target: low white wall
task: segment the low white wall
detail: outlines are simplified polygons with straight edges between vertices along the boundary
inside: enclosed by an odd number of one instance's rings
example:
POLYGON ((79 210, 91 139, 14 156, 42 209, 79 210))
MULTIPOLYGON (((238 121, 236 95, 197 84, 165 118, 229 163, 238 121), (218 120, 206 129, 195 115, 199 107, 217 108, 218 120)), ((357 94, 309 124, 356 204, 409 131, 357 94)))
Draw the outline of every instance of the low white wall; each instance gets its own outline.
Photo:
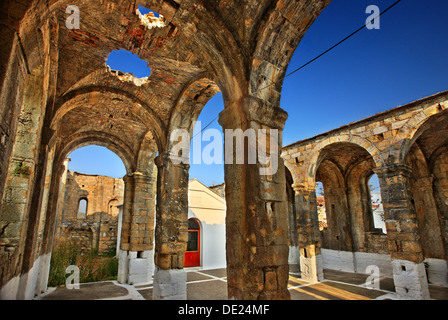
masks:
MULTIPOLYGON (((353 253, 349 252, 325 249, 321 249, 324 269, 328 269, 349 272, 366 273, 367 266, 374 265, 380 269, 380 277, 384 277, 393 278, 393 269, 390 255, 385 254, 381 254, 358 252, 353 253)), ((448 287, 448 265, 446 260, 440 259, 426 258, 424 262, 426 266, 426 271, 429 284, 446 287, 448 287)))
POLYGON ((20 276, 17 276, 9 281, 1 288, 0 289, 0 300, 16 300, 20 281, 20 276))
POLYGON ((340 271, 349 272, 366 273, 367 266, 374 265, 380 269, 380 277, 392 277, 392 268, 390 255, 384 254, 357 252, 349 252, 325 249, 321 249, 323 264, 324 269, 338 270, 340 271))
POLYGON ((33 264, 32 268, 26 273, 12 279, 1 288, 0 289, 0 300, 30 300, 43 293, 47 290, 48 276, 51 254, 44 254, 46 255, 39 256, 33 264))
POLYGON ((218 224, 212 225, 205 223, 201 223, 201 264, 204 269, 209 269, 226 268, 226 236, 225 225, 218 224))
POLYGON ((290 266, 290 271, 296 272, 300 270, 300 250, 298 246, 289 246, 289 251, 288 262, 290 266))
POLYGON ((28 273, 21 275, 20 280, 19 289, 17 299, 20 300, 30 300, 34 298, 37 285, 39 272, 40 262, 41 257, 39 257, 34 263, 32 267, 28 273))
POLYGON ((119 259, 118 282, 124 284, 147 284, 152 283, 153 279, 154 269, 154 250, 149 250, 141 252, 139 257, 138 252, 134 251, 126 251, 119 249, 119 259))
POLYGON ((448 287, 448 268, 447 261, 442 259, 426 258, 428 259, 423 260, 427 267, 426 269, 429 283, 435 285, 439 286, 448 287))

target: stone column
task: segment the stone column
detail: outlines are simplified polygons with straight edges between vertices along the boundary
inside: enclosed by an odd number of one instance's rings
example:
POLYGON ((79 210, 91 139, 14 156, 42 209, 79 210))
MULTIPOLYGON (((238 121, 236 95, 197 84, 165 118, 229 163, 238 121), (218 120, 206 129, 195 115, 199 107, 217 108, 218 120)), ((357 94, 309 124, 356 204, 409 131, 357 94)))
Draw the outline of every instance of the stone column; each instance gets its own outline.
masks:
POLYGON ((121 240, 120 244, 116 244, 120 246, 118 260, 119 258, 118 278, 118 282, 123 283, 128 283, 128 279, 129 267, 128 259, 130 248, 130 234, 132 210, 133 195, 134 185, 134 181, 131 175, 125 175, 123 178, 124 184, 123 207, 122 219, 121 240))
POLYGON ((319 230, 315 184, 311 186, 307 186, 300 184, 293 185, 295 193, 295 202, 297 218, 297 230, 299 242, 300 254, 300 262, 301 278, 308 282, 315 283, 323 280, 323 266, 321 252, 321 247, 319 230))
POLYGON ((430 299, 422 249, 414 205, 412 201, 412 196, 409 185, 409 180, 411 168, 405 165, 398 164, 382 167, 375 170, 379 178, 384 211, 385 215, 388 241, 391 254, 394 281, 397 294, 400 299, 430 299))
POLYGON ((155 256, 154 254, 155 267, 153 291, 153 300, 183 300, 187 298, 186 291, 186 273, 184 269, 184 261, 188 238, 188 196, 189 164, 182 163, 176 164, 171 161, 169 153, 161 153, 156 159, 156 164, 158 168, 157 195, 156 220, 155 241, 155 256))
POLYGON ((68 158, 64 160, 62 165, 53 160, 52 167, 52 173, 51 178, 48 184, 49 188, 46 204, 46 208, 42 212, 45 217, 45 224, 42 237, 41 253, 43 257, 41 257, 39 273, 40 273, 39 281, 36 288, 36 294, 44 293, 48 288, 48 284, 50 268, 51 256, 53 247, 58 244, 58 238, 59 234, 55 231, 59 231, 62 218, 62 206, 65 193, 65 186, 69 160, 68 158), (61 216, 61 220, 57 219, 61 216))
POLYGON ((55 227, 54 242, 55 246, 60 244, 60 242, 62 227, 61 227, 63 219, 63 210, 65 197, 68 167, 68 163, 71 161, 70 158, 65 158, 62 165, 63 167, 63 172, 61 176, 60 181, 58 188, 58 196, 56 206, 55 223, 55 227))
POLYGON ((221 112, 219 122, 225 130, 225 189, 227 209, 226 220, 226 246, 228 294, 229 298, 250 300, 261 299, 291 299, 287 286, 289 275, 288 255, 289 251, 288 238, 288 214, 285 187, 285 170, 283 160, 280 156, 282 141, 281 135, 287 116, 285 111, 253 96, 247 96, 234 103, 227 103, 225 110, 221 112), (240 141, 246 141, 240 151, 232 146, 240 141), (266 159, 271 161, 264 165, 266 159))
POLYGON ((119 255, 119 267, 118 282, 123 283, 133 284, 142 283, 151 283, 154 268, 153 255, 154 219, 155 197, 153 187, 155 182, 152 177, 137 172, 124 177, 125 187, 120 248, 119 255))

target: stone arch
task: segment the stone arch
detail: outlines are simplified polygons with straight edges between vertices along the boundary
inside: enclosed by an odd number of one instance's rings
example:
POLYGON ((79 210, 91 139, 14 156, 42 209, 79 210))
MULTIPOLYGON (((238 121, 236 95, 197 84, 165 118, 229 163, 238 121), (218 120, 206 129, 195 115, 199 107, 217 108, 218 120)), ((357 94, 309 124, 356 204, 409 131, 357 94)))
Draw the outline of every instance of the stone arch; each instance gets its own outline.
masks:
POLYGON ((293 177, 293 173, 285 164, 285 190, 287 203, 288 217, 288 221, 289 243, 290 251, 289 256, 290 268, 297 268, 297 262, 299 259, 300 254, 299 251, 299 242, 297 230, 297 213, 295 201, 295 192, 293 187, 295 184, 295 178, 293 177))
POLYGON ((334 137, 330 137, 324 140, 317 144, 311 157, 309 161, 309 173, 311 177, 315 177, 317 170, 322 159, 322 152, 325 148, 330 146, 335 143, 349 143, 362 148, 371 155, 375 163, 376 167, 380 167, 384 165, 384 162, 381 156, 380 151, 375 145, 366 139, 353 135, 344 134, 334 137))
POLYGON ((136 167, 136 171, 141 172, 148 175, 154 175, 155 171, 154 159, 157 155, 158 151, 157 145, 154 137, 151 131, 148 131, 143 140, 141 144, 140 149, 138 153, 136 167))
POLYGON ((114 216, 118 216, 119 212, 119 210, 117 207, 117 205, 120 205, 119 201, 117 197, 114 197, 108 201, 108 214, 114 216))
POLYGON ((352 238, 349 217, 347 213, 348 209, 348 201, 345 192, 345 182, 344 175, 339 165, 330 160, 323 160, 316 173, 316 181, 322 182, 325 192, 324 199, 325 197, 326 216, 328 228, 326 228, 322 236, 323 247, 334 250, 352 251, 352 238))
POLYGON ((135 171, 136 165, 136 161, 135 157, 133 153, 125 143, 120 139, 114 136, 109 135, 99 132, 83 132, 70 137, 70 141, 63 146, 56 158, 60 164, 70 153, 79 148, 90 145, 96 145, 108 148, 110 150, 119 156, 123 162, 125 166, 127 173, 131 173, 135 171))
MULTIPOLYGON (((325 169, 327 173, 331 171, 333 180, 334 180, 335 186, 340 187, 340 188, 344 187, 344 176, 342 171, 340 167, 335 163, 331 161, 325 160, 320 164, 326 164, 327 168, 325 169)), ((321 180, 317 174, 315 178, 316 182, 321 180)), ((330 175, 331 174, 325 174, 324 177, 329 177, 330 175)), ((320 165, 318 169, 323 168, 323 165, 321 168, 320 165)))
MULTIPOLYGON (((401 140, 400 160, 410 168, 409 186, 412 197, 411 201, 415 210, 417 223, 419 227, 419 234, 424 258, 440 259, 445 260, 448 255, 448 234, 445 227, 448 215, 447 205, 448 175, 446 170, 448 163, 448 120, 448 112, 445 106, 446 102, 442 103, 431 101, 428 108, 416 123, 406 139, 401 140)), ((430 272, 429 277, 433 277, 430 272)))
POLYGON ((151 130, 156 140, 159 149, 166 145, 165 134, 165 128, 163 122, 155 112, 150 107, 146 102, 136 97, 130 92, 106 86, 89 86, 87 87, 77 88, 67 94, 57 102, 55 109, 56 111, 53 117, 51 127, 55 130, 57 125, 63 118, 65 114, 81 105, 83 105, 87 102, 92 101, 98 101, 102 97, 106 97, 111 94, 117 94, 123 98, 123 103, 129 107, 129 111, 127 111, 140 120, 145 126, 151 130))
POLYGON ((293 181, 293 185, 299 184, 301 181, 300 179, 302 176, 297 168, 297 166, 290 161, 286 160, 284 160, 284 164, 287 171, 290 174, 293 181))
POLYGON ((315 181, 321 181, 325 190, 325 205, 328 224, 328 228, 322 233, 323 247, 334 250, 341 250, 350 252, 359 250, 364 251, 369 250, 367 238, 369 232, 374 232, 373 219, 373 214, 370 207, 370 195, 368 187, 368 178, 378 165, 375 161, 373 156, 377 150, 365 140, 352 138, 348 135, 343 135, 328 138, 319 144, 318 154, 315 158, 315 181))
POLYGON ((216 84, 209 76, 202 74, 201 76, 192 81, 184 87, 183 92, 180 94, 172 112, 168 125, 167 150, 171 150, 170 139, 169 135, 176 129, 185 129, 190 135, 190 139, 193 132, 195 122, 204 107, 213 96, 220 91, 219 87, 216 84))
POLYGON ((391 145, 391 155, 393 149, 398 150, 399 154, 396 158, 398 163, 405 163, 408 154, 414 143, 431 125, 435 121, 439 119, 448 117, 448 107, 447 102, 441 103, 435 103, 424 111, 421 111, 416 115, 408 120, 397 135, 394 141, 391 145))
POLYGON ((280 99, 280 95, 284 78, 287 68, 296 48, 306 32, 319 15, 311 12, 320 12, 331 2, 327 0, 320 2, 311 9, 305 4, 299 5, 295 2, 287 4, 281 1, 274 1, 270 5, 265 7, 263 12, 259 16, 252 18, 259 20, 252 32, 258 35, 256 41, 257 44, 254 50, 250 76, 250 93, 266 101, 277 104, 280 99), (301 19, 304 13, 311 15, 306 19, 301 19), (276 51, 270 48, 278 48, 276 51))

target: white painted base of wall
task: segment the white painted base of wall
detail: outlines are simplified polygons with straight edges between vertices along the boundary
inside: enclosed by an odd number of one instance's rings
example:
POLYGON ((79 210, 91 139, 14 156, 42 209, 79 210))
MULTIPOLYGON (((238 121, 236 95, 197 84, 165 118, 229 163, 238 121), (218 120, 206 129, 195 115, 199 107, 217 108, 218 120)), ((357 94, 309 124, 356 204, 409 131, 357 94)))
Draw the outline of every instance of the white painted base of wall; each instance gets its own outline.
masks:
POLYGON ((321 249, 321 253, 323 262, 323 268, 328 269, 337 270, 347 272, 355 272, 354 265, 354 260, 353 253, 351 252, 332 250, 325 249, 321 249))
POLYGON ((20 280, 20 276, 17 276, 8 282, 1 288, 0 289, 0 300, 16 300, 19 287, 20 280))
POLYGON ((394 284, 397 295, 401 300, 429 300, 430 298, 424 264, 423 263, 417 264, 410 261, 396 259, 398 260, 392 260, 394 284))
POLYGON ((380 271, 380 277, 388 277, 392 278, 393 274, 390 255, 384 254, 357 252, 350 252, 325 249, 321 249, 323 264, 323 268, 326 269, 337 270, 347 272, 366 274, 366 270, 368 266, 373 265, 377 266, 380 271))
POLYGON ((0 300, 30 300, 43 293, 47 290, 48 278, 50 263, 51 253, 40 256, 37 258, 29 272, 16 277, 11 280, 4 286, 0 290, 0 300))
POLYGON ((300 257, 300 261, 301 279, 308 282, 313 283, 325 280, 324 279, 322 257, 320 254, 318 255, 306 258, 302 256, 300 257))
MULTIPOLYGON (((380 277, 393 278, 394 274, 390 255, 386 254, 382 254, 358 252, 353 253, 351 252, 340 251, 325 249, 321 249, 323 261, 323 267, 326 269, 336 270, 348 272, 353 272, 366 274, 367 267, 373 265, 377 266, 380 270, 380 277)), ((423 262, 427 264, 426 270, 429 283, 438 286, 448 287, 448 265, 446 260, 442 259, 427 258, 423 262)))
POLYGON ((32 267, 29 272, 20 276, 20 281, 18 293, 17 298, 19 300, 29 300, 33 299, 35 295, 36 287, 38 280, 39 270, 41 257, 39 257, 34 263, 32 267))
POLYGON ((298 246, 289 246, 289 252, 288 263, 291 264, 299 264, 300 258, 300 250, 298 246))
POLYGON ((154 271, 154 254, 153 250, 149 250, 141 252, 140 255, 134 251, 125 251, 119 250, 119 259, 118 282, 124 284, 149 284, 153 282, 152 278, 154 271))
POLYGON ((438 286, 448 287, 448 265, 446 260, 440 259, 427 258, 423 261, 428 265, 427 271, 427 275, 429 283, 438 286))
POLYGON ((51 252, 41 256, 40 261, 39 271, 38 282, 36 286, 35 295, 37 296, 41 294, 46 292, 48 289, 48 284, 50 268, 50 265, 52 253, 51 252))
POLYGON ((290 246, 289 248, 288 265, 289 263, 290 272, 299 272, 300 270, 300 250, 298 246, 290 246))
POLYGON ((165 270, 160 269, 156 266, 154 274, 153 291, 153 300, 187 300, 187 287, 186 282, 187 278, 185 269, 165 270))

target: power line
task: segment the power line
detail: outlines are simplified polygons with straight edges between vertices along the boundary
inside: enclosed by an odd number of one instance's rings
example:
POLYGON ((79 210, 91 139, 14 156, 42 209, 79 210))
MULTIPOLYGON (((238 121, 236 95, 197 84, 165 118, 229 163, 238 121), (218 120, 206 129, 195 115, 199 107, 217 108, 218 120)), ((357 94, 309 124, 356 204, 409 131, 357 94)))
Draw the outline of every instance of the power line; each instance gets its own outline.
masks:
POLYGON ((199 132, 195 135, 194 134, 193 138, 200 134, 201 133, 215 121, 219 118, 219 115, 217 116, 209 123, 199 132))
MULTIPOLYGON (((293 71, 278 80, 278 81, 283 80, 288 77, 292 75, 302 69, 318 59, 332 50, 353 36, 362 30, 370 23, 380 17, 402 1, 403 0, 398 0, 390 6, 374 18, 370 20, 363 25, 355 31, 334 45, 317 56, 293 71)), ((194 137, 201 133, 215 121, 218 119, 219 115, 216 117, 199 132, 194 137)), ((260 91, 270 87, 276 84, 276 82, 275 82, 260 89, 259 89, 252 94, 254 94, 258 93, 260 91)))
MULTIPOLYGON (((317 56, 306 63, 300 67, 291 72, 280 79, 279 80, 283 80, 288 77, 292 75, 305 67, 318 59, 338 46, 356 34, 362 30, 370 23, 380 17, 395 6, 400 2, 403 0, 398 0, 374 18, 370 20, 363 25, 355 31, 334 45, 317 56)), ((269 85, 258 90, 254 93, 252 94, 255 94, 262 90, 263 90, 276 84, 276 82, 274 82, 269 85)))

